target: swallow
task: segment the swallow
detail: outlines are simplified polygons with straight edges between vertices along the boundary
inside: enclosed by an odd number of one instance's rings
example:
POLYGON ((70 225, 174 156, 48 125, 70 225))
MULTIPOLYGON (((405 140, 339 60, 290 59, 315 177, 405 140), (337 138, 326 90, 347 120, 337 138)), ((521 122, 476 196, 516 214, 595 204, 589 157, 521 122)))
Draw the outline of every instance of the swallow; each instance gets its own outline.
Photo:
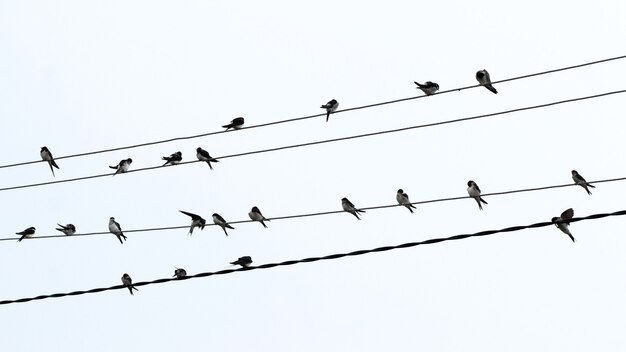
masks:
POLYGON ((70 236, 75 234, 76 230, 75 226, 73 224, 69 224, 65 225, 57 224, 60 228, 56 228, 56 230, 63 232, 65 235, 70 236))
POLYGON ((468 186, 467 191, 470 197, 474 198, 478 204, 480 210, 482 210, 482 206, 481 202, 485 204, 489 204, 479 195, 481 195, 481 191, 477 184, 473 181, 469 180, 467 184, 468 186))
POLYGON ((251 220, 255 221, 259 221, 266 229, 267 227, 264 222, 265 221, 270 221, 263 216, 258 207, 254 206, 248 214, 251 220))
POLYGON ((173 277, 179 278, 186 277, 187 275, 187 273, 185 269, 181 268, 176 268, 174 273, 173 277))
POLYGON ((138 291, 138 289, 132 284, 132 280, 130 276, 126 273, 124 273, 121 279, 123 285, 129 289, 131 295, 134 295, 133 290, 133 289, 138 291))
POLYGON ((410 203, 409 197, 402 189, 398 189, 396 196, 396 199, 399 204, 404 205, 412 214, 413 212, 412 208, 416 210, 416 207, 410 203))
POLYGON ((364 210, 356 209, 354 205, 346 198, 342 198, 342 204, 343 210, 352 214, 358 219, 360 220, 358 213, 365 213, 365 211, 364 210))
POLYGON ((233 227, 226 222, 225 219, 218 214, 216 213, 215 212, 212 216, 213 220, 214 223, 219 226, 224 230, 226 236, 228 236, 226 229, 226 228, 233 229, 235 228, 233 227))
POLYGON ((128 171, 129 167, 132 162, 132 159, 130 158, 126 159, 124 159, 119 162, 118 165, 114 166, 108 166, 112 169, 116 169, 116 171, 113 176, 119 173, 124 173, 128 171))
POLYGON ((109 221, 109 231, 112 233, 117 237, 121 244, 123 244, 122 237, 124 241, 128 239, 127 238, 123 233, 120 224, 116 222, 114 217, 111 217, 109 221))
POLYGON ((218 162, 220 161, 216 159, 211 157, 207 151, 199 147, 197 149, 197 156, 198 160, 202 161, 206 161, 212 171, 211 161, 212 162, 218 162))
POLYGON ((182 213, 191 217, 192 220, 189 232, 190 233, 187 234, 192 235, 194 227, 198 227, 202 230, 204 229, 206 222, 207 221, 200 216, 192 213, 191 213, 184 211, 179 211, 182 213))
POLYGON ((479 84, 483 86, 495 94, 497 94, 498 93, 496 89, 491 85, 490 75, 485 69, 476 72, 476 78, 479 83, 479 84))
POLYGON ((594 188, 596 187, 592 185, 585 180, 576 170, 572 170, 571 172, 572 176, 573 181, 574 179, 575 184, 579 185, 585 189, 587 191, 588 195, 592 194, 588 187, 594 188))
POLYGON ((162 165, 164 166, 169 165, 167 164, 174 165, 179 164, 182 160, 182 154, 180 151, 176 151, 178 152, 172 154, 168 157, 162 157, 162 161, 163 160, 167 162, 162 165))
POLYGON ((236 129, 241 129, 244 124, 244 118, 242 117, 237 117, 230 122, 232 123, 230 123, 221 127, 226 128, 226 132, 227 131, 232 128, 233 129, 238 130, 236 129))
POLYGON ((558 222, 572 219, 574 215, 574 209, 570 208, 566 210, 559 216, 561 217, 553 217, 551 220, 552 223, 564 233, 568 235, 573 242, 575 242, 575 239, 569 230, 569 227, 570 223, 568 222, 564 222, 556 223, 558 222))
POLYGON ((432 95, 436 93, 439 89, 439 85, 436 83, 429 81, 425 82, 425 84, 421 84, 415 81, 414 82, 417 86, 417 88, 421 90, 427 95, 432 95))
POLYGON ((250 256, 244 256, 237 259, 237 260, 230 263, 230 264, 235 265, 239 265, 245 268, 246 267, 248 267, 252 262, 252 260, 250 256))
POLYGON ((337 110, 339 103, 334 98, 324 105, 321 105, 320 108, 326 109, 327 114, 326 117, 326 121, 327 123, 329 119, 329 115, 337 110))
POLYGON ((25 238, 30 238, 34 235, 36 230, 35 227, 30 227, 22 231, 15 234, 22 236, 18 239, 18 242, 22 241, 25 238))
POLYGON ((43 161, 47 161, 53 174, 53 176, 55 176, 53 167, 59 169, 59 168, 55 161, 51 153, 46 146, 42 146, 44 147, 41 147, 40 155, 43 161))

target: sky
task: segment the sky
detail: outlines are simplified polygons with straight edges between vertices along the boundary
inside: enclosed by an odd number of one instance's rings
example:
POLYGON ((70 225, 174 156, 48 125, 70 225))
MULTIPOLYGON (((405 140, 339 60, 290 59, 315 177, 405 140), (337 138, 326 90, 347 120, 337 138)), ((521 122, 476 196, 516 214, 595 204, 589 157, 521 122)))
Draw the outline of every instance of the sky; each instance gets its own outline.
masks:
MULTIPOLYGON (((624 1, 428 2, 146 1, 62 2, 0 0, 0 165, 38 160, 43 145, 59 156, 222 130, 220 126, 241 115, 251 125, 321 113, 320 105, 337 98, 340 109, 420 95, 412 81, 435 81, 444 90, 476 84, 475 71, 487 68, 493 81, 623 55, 624 1)), ((248 254, 257 265, 547 221, 571 206, 577 216, 626 209, 620 195, 626 191, 626 182, 600 183, 590 197, 580 186, 489 197, 482 212, 472 199, 418 205, 414 215, 402 207, 366 211, 361 221, 346 213, 268 222, 267 230, 257 223, 238 223, 227 238, 219 227, 210 226, 189 236, 186 229, 132 233, 122 246, 112 234, 18 241, 14 233, 35 225, 38 235, 56 235, 56 224, 75 223, 78 233, 107 231, 111 215, 126 229, 190 225, 182 210, 202 215, 209 223, 214 212, 231 221, 247 220, 250 208, 257 205, 267 218, 341 209, 341 198, 348 197, 358 208, 394 204, 396 191, 402 187, 413 201, 465 196, 468 179, 476 181, 484 193, 570 183, 573 168, 590 181, 626 176, 623 94, 429 128, 221 160, 211 170, 202 162, 73 182, 0 192, 3 211, 0 237, 17 240, 0 242, 1 300, 118 285, 124 272, 138 282, 170 277, 178 266, 190 274, 231 268, 229 262, 248 254)), ((571 224, 576 244, 554 226, 335 260, 138 287, 134 296, 123 290, 0 306, 1 351, 76 351, 149 350, 372 351, 404 349, 434 351, 621 351, 625 350, 626 240, 623 231, 625 218, 617 217, 571 224)), ((356 111, 271 126, 57 161, 60 168, 54 178, 45 162, 0 169, 0 188, 107 173, 120 159, 133 158, 132 169, 161 165, 161 158, 180 150, 185 161, 195 160, 195 149, 202 146, 214 157, 472 116, 624 89, 625 60, 616 61, 496 85, 497 96, 482 87, 356 111)))

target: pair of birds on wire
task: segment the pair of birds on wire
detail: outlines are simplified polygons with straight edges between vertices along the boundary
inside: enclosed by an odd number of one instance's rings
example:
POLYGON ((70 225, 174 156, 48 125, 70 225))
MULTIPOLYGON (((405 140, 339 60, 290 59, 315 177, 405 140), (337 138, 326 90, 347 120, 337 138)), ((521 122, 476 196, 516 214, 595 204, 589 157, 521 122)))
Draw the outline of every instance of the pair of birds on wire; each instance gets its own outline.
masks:
MULTIPOLYGON (((123 286, 128 288, 131 295, 135 295, 134 294, 133 290, 138 291, 138 289, 132 284, 132 279, 128 273, 124 273, 121 279, 123 286)), ((247 268, 253 263, 251 256, 243 256, 232 262, 229 263, 232 265, 239 265, 243 268, 247 268)), ((186 278, 187 274, 186 270, 182 268, 175 268, 175 271, 173 277, 179 279, 186 278)))
MULTIPOLYGON (((55 229, 62 232, 66 235, 69 236, 76 234, 76 227, 72 224, 63 225, 57 224, 60 227, 55 229)), ((20 242, 24 239, 26 238, 30 238, 34 235, 36 231, 36 227, 30 227, 20 232, 15 233, 21 237, 17 241, 20 242)))
MULTIPOLYGON (((365 210, 360 209, 356 208, 352 202, 345 197, 341 199, 342 205, 343 210, 353 215, 360 220, 359 214, 365 213, 365 210)), ((408 194, 403 191, 403 189, 399 189, 396 194, 396 199, 399 204, 405 206, 411 213, 415 212, 412 210, 417 208, 410 202, 408 194)))

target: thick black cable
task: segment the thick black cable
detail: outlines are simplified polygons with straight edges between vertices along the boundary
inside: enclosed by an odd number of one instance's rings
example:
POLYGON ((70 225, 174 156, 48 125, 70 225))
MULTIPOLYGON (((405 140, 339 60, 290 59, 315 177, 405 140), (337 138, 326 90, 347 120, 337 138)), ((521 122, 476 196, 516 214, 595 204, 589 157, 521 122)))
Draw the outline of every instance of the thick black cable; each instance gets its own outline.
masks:
MULTIPOLYGON (((304 263, 308 263, 326 260, 333 260, 348 257, 388 251, 399 249, 415 247, 421 245, 430 245, 448 241, 461 240, 469 238, 487 236, 496 234, 514 232, 534 228, 539 228, 554 225, 552 222, 541 222, 536 224, 513 226, 498 230, 489 230, 468 234, 463 234, 447 237, 433 238, 428 240, 416 242, 411 242, 395 245, 335 254, 318 257, 311 257, 302 259, 283 261, 284 262, 263 264, 258 266, 252 266, 236 269, 228 269, 212 272, 204 272, 180 278, 165 278, 149 281, 139 282, 132 284, 137 287, 191 279, 219 275, 224 275, 244 271, 248 271, 273 268, 283 266, 287 266, 304 263)), ((122 285, 114 285, 116 286, 98 288, 81 291, 76 291, 65 293, 58 293, 18 299, 0 301, 0 305, 19 303, 23 303, 32 301, 69 296, 75 296, 112 290, 127 289, 122 285)), ((584 217, 578 217, 567 221, 570 223, 588 220, 593 220, 613 216, 621 216, 626 215, 626 210, 616 211, 617 212, 595 214, 584 217)))
MULTIPOLYGON (((626 93, 626 90, 619 90, 599 94, 569 99, 553 102, 491 113, 437 122, 388 130, 330 139, 285 146, 221 156, 215 157, 215 159, 224 159, 278 151, 283 150, 336 142, 340 141, 356 139, 411 130, 455 123, 497 116, 503 115, 511 113, 536 109, 580 101, 587 100, 618 94, 626 93)), ((109 173, 68 179, 51 181, 0 188, 0 192, 4 191, 42 186, 54 184, 64 183, 111 176, 113 173, 109 173)), ((126 174, 162 168, 171 166, 164 166, 158 165, 155 166, 129 170, 126 174)), ((184 165, 200 162, 199 160, 180 162, 177 166, 184 165)), ((124 177, 120 175, 117 177, 124 177)))
MULTIPOLYGON (((228 132, 224 130, 205 133, 162 140, 100 150, 69 155, 56 157, 55 160, 67 159, 116 151, 136 148, 172 142, 176 141, 193 139, 228 132)), ((597 64, 618 60, 626 58, 626 55, 615 57, 549 70, 491 82, 495 84, 513 81, 543 75, 574 69, 597 64)), ((335 111, 333 114, 364 109, 407 101, 424 98, 428 95, 420 95, 405 98, 364 105, 335 111)), ((326 116, 326 112, 317 114, 265 123, 243 127, 239 130, 258 128, 308 119, 319 117, 326 116)), ((433 95, 438 95, 480 87, 482 86, 478 84, 440 91, 433 95)), ((0 169, 26 165, 35 163, 44 162, 43 160, 35 160, 33 161, 16 163, 12 164, 0 165, 0 169)))
MULTIPOLYGON (((505 191, 481 194, 481 197, 485 198, 489 197, 519 193, 539 191, 567 187, 580 187, 576 184, 564 184, 529 188, 505 191)), ((320 216, 344 213, 343 209, 330 211, 300 214, 272 217, 266 218, 271 221, 320 216)), ((61 235, 52 235, 32 237, 23 240, 29 240, 53 238, 63 238, 88 236, 97 235, 111 235, 111 232, 92 232, 88 233, 79 233, 71 236, 61 235)), ((183 225, 181 226, 175 226, 127 230, 122 231, 128 233, 149 232, 184 229, 188 229, 190 225, 183 225)), ((413 202, 410 204, 417 205, 460 200, 472 199, 468 196, 453 197, 443 198, 413 202)), ((365 210, 374 210, 397 207, 403 207, 405 205, 395 204, 385 205, 365 207, 358 209, 365 210)), ((626 177, 615 178, 593 181, 589 181, 590 184, 595 184, 622 181, 626 180, 626 177)), ((238 220, 227 222, 232 225, 243 223, 256 222, 252 220, 238 220)), ((17 236, 13 237, 0 238, 0 242, 5 241, 17 241, 17 236)), ((218 226, 208 222, 205 226, 218 226)))

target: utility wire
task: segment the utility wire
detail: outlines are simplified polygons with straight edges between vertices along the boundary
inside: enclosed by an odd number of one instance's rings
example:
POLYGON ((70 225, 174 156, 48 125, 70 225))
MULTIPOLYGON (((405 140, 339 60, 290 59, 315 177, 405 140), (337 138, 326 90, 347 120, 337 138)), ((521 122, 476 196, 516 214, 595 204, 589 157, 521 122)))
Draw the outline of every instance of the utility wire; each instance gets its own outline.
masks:
MULTIPOLYGON (((565 184, 537 187, 489 193, 480 194, 482 198, 486 197, 505 195, 519 193, 539 191, 573 186, 580 187, 576 184, 565 184)), ((343 209, 330 211, 320 212, 290 215, 273 217, 266 218, 271 221, 320 216, 344 213, 343 209)), ((70 236, 62 235, 50 235, 25 238, 25 240, 43 239, 50 238, 62 238, 77 237, 97 235, 110 235, 110 232, 88 232, 90 233, 75 234, 70 236)), ((130 230, 124 230, 123 233, 129 233, 148 232, 185 229, 189 229, 189 225, 177 226, 138 229, 130 230)), ((410 204, 417 205, 469 199, 472 197, 466 196, 453 197, 443 198, 413 202, 410 204)), ((406 205, 396 204, 384 205, 359 208, 361 210, 374 210, 397 207, 403 207, 406 205)), ((626 180, 626 177, 621 177, 594 181, 589 181, 590 184, 595 184, 622 181, 626 180)), ((250 220, 240 220, 227 223, 231 224, 250 223, 256 221, 250 220)), ((16 241, 18 237, 8 237, 6 238, 0 238, 0 241, 16 241)), ((204 226, 215 226, 217 225, 209 223, 204 226)))
MULTIPOLYGON (((206 133, 167 139, 112 148, 57 157, 56 156, 55 160, 65 159, 86 156, 148 146, 172 142, 176 141, 193 139, 228 132, 223 130, 206 133)), ((550 70, 505 79, 491 82, 493 84, 503 83, 543 75, 599 64, 626 58, 626 55, 614 57, 550 70)), ((419 95, 410 97, 387 101, 359 106, 335 111, 333 114, 364 109, 418 99, 424 98, 428 95, 419 95)), ((265 123, 240 128, 242 129, 253 129, 314 118, 319 117, 326 116, 326 112, 318 114, 310 115, 265 123)), ((470 89, 481 87, 481 85, 471 85, 453 89, 440 91, 432 95, 438 95, 470 89)), ((44 160, 36 160, 32 161, 10 164, 0 165, 0 169, 26 165, 42 162, 44 160)))
MULTIPOLYGON (((563 100, 542 104, 512 109, 498 112, 479 115, 425 124, 375 132, 349 136, 284 146, 240 153, 215 157, 215 159, 224 159, 264 153, 323 144, 362 138, 411 130, 449 124, 503 115, 517 112, 537 109, 574 102, 593 99, 618 94, 626 93, 626 90, 619 90, 599 94, 581 97, 563 100)), ((0 191, 4 191, 42 186, 54 184, 64 183, 111 176, 114 173, 101 174, 67 179, 0 188, 0 191)), ((130 173, 150 170, 173 166, 157 166, 147 167, 127 171, 126 173, 130 173)), ((175 166, 201 162, 198 160, 179 163, 175 166)))
MULTIPOLYGON (((284 261, 277 263, 271 263, 235 269, 229 269, 212 272, 204 272, 180 278, 165 278, 149 281, 133 283, 134 286, 144 286, 211 276, 231 274, 236 272, 275 268, 281 266, 288 266, 298 264, 314 262, 325 260, 333 260, 353 256, 357 256, 374 253, 414 247, 421 245, 430 245, 448 241, 459 240, 475 237, 489 236, 495 234, 520 231, 527 229, 545 227, 553 225, 553 222, 541 222, 536 224, 514 226, 498 230, 489 230, 468 234, 463 234, 447 237, 434 238, 423 241, 415 242, 410 242, 397 245, 387 246, 344 253, 333 254, 320 257, 312 257, 301 259, 284 261)), ((58 298, 68 296, 75 296, 112 290, 127 289, 122 285, 114 285, 116 286, 98 288, 82 291, 76 291, 64 293, 58 293, 11 300, 4 300, 0 301, 0 305, 4 305, 16 303, 21 303, 52 298, 58 298)), ((617 212, 595 214, 584 217, 573 218, 567 221, 570 223, 581 221, 598 219, 613 216, 621 216, 626 215, 626 210, 616 211, 617 212)))

